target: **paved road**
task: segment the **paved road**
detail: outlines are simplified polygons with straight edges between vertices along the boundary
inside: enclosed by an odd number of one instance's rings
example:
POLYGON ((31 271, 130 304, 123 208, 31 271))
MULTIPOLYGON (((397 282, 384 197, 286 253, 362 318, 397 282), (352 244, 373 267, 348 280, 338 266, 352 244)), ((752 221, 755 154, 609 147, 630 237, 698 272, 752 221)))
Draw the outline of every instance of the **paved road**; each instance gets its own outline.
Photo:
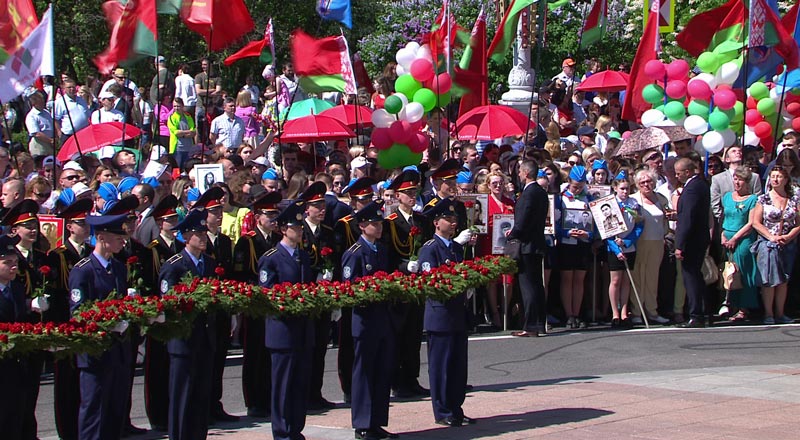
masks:
MULTIPOLYGON (((582 331, 558 331, 543 338, 516 339, 501 333, 472 337, 469 347, 469 382, 475 386, 465 402, 465 414, 481 419, 478 425, 448 430, 433 424, 429 400, 392 402, 389 430, 402 432, 405 439, 542 438, 672 438, 796 438, 794 423, 800 407, 800 325, 731 327, 696 330, 664 328, 649 330, 612 331, 598 328, 582 331)), ((309 416, 305 433, 309 439, 353 439, 349 409, 340 404, 337 409, 309 416)), ((250 439, 270 437, 267 421, 244 418, 238 423, 214 427, 213 438, 250 439)), ((242 415, 245 411, 240 393, 240 356, 232 351, 226 373, 224 405, 229 412, 242 415)), ((55 438, 52 411, 52 383, 43 384, 37 411, 42 439, 55 438)), ((335 370, 335 351, 328 352, 324 394, 328 400, 342 402, 335 370)), ((137 426, 147 426, 142 403, 142 376, 136 376, 132 417, 137 426)), ((427 365, 423 364, 421 382, 427 385, 427 365)), ((163 438, 156 434, 137 438, 163 438)))

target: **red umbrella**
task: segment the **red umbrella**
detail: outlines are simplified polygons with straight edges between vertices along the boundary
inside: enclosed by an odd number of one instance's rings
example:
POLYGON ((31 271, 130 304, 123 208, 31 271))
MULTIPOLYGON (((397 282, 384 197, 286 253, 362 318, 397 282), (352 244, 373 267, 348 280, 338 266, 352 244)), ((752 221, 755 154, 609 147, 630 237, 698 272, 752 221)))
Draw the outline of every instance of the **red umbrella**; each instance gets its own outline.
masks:
POLYGON ((348 126, 336 119, 326 116, 313 114, 288 121, 283 125, 283 132, 279 135, 280 142, 311 142, 318 141, 335 140, 355 137, 356 135, 348 126))
POLYGON ((67 161, 77 154, 85 154, 99 150, 103 147, 111 145, 120 144, 125 140, 137 137, 141 134, 141 130, 130 124, 124 124, 120 122, 105 122, 107 123, 92 124, 80 130, 74 135, 68 138, 64 143, 57 155, 57 159, 61 161, 67 161))
POLYGON ((320 115, 331 117, 340 121, 349 127, 353 128, 360 127, 369 127, 373 126, 371 119, 372 110, 368 107, 364 106, 348 105, 340 105, 320 112, 320 115))
POLYGON ((578 91, 615 92, 625 90, 627 87, 629 75, 623 72, 607 70, 592 75, 578 85, 575 90, 578 91))
POLYGON ((459 118, 456 123, 457 134, 458 140, 492 140, 504 137, 525 134, 529 127, 536 127, 535 123, 529 120, 528 116, 517 110, 507 106, 499 105, 486 105, 477 107, 469 111, 459 118))

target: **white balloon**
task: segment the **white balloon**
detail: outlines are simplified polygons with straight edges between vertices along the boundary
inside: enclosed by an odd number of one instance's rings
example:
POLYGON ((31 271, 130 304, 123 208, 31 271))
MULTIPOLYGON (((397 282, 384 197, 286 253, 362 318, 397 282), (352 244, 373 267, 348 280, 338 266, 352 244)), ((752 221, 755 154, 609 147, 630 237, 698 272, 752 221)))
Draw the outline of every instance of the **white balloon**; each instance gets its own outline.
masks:
POLYGON ((401 64, 397 64, 395 67, 395 71, 398 77, 399 76, 404 75, 404 74, 409 73, 406 68, 402 65, 401 64))
POLYGON ((659 110, 655 109, 651 109, 644 112, 641 118, 641 122, 644 127, 650 127, 662 122, 665 118, 664 113, 659 110))
POLYGON ((404 106, 408 105, 409 101, 405 94, 398 92, 394 93, 394 95, 400 99, 403 103, 404 106))
POLYGON ((420 46, 416 41, 411 41, 406 44, 405 48, 411 51, 415 54, 419 50, 420 46))
POLYGON ((730 129, 726 129, 721 132, 721 134, 723 138, 723 143, 725 148, 726 148, 732 145, 736 142, 737 138, 736 134, 734 131, 730 129))
POLYGON ((702 135, 708 131, 708 123, 700 116, 696 115, 692 115, 687 117, 683 125, 687 132, 693 135, 702 135))
POLYGON ((419 103, 415 102, 410 102, 404 107, 403 111, 405 114, 405 120, 410 123, 414 123, 418 121, 422 118, 424 114, 424 110, 423 106, 419 103))
POLYGON ((371 116, 371 120, 375 127, 383 128, 387 128, 396 120, 394 116, 390 114, 384 109, 378 109, 373 112, 371 116))
POLYGON ((694 80, 700 80, 706 82, 712 90, 715 89, 716 85, 716 80, 714 76, 712 74, 708 73, 702 73, 691 79, 694 80))
POLYGON ((703 135, 702 142, 703 147, 708 153, 713 154, 720 152, 724 147, 724 139, 721 133, 714 131, 709 131, 703 135))
POLYGON ((715 75, 715 79, 718 84, 723 84, 732 85, 736 80, 738 78, 740 69, 736 62, 732 61, 723 64, 717 71, 715 75))
POLYGON ((669 119, 666 119, 655 124, 654 126, 659 127, 670 127, 682 125, 683 122, 685 118, 683 118, 677 121, 673 121, 669 119))
POLYGON ((745 131, 743 143, 744 146, 752 145, 750 146, 756 146, 760 144, 760 140, 756 134, 754 132, 750 131, 745 131))
POLYGON ((777 87, 775 87, 771 89, 770 88, 769 97, 776 101, 779 101, 780 97, 779 93, 778 92, 777 87))
POLYGON ((416 53, 416 59, 423 58, 428 60, 429 61, 433 62, 433 59, 431 50, 429 46, 430 45, 425 44, 419 48, 416 53))
POLYGON ((404 67, 408 70, 411 64, 416 58, 415 53, 410 50, 406 48, 402 48, 397 51, 396 58, 397 63, 404 67))
POLYGON ((783 116, 783 128, 786 129, 792 128, 792 120, 795 119, 791 116, 783 116))

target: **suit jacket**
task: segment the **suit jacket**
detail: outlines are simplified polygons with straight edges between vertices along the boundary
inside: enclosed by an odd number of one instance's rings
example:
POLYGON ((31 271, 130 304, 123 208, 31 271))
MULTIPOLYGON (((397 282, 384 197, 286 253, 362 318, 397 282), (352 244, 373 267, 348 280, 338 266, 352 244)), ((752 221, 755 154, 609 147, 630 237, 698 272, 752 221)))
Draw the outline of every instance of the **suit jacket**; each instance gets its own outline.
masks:
MULTIPOLYGON (((725 193, 734 191, 732 174, 728 170, 715 175, 712 177, 710 193, 712 211, 715 218, 718 219, 722 216, 722 209, 721 200, 725 193)), ((752 174, 750 180, 750 189, 752 194, 759 194, 762 190, 760 178, 756 174, 752 174)))
POLYGON ((544 231, 548 208, 548 194, 538 183, 534 182, 525 186, 515 206, 514 216, 514 225, 509 235, 508 239, 518 239, 521 243, 521 253, 526 254, 531 254, 536 252, 544 253, 546 246, 544 231))
MULTIPOLYGON (((446 332, 465 332, 467 324, 469 311, 466 306, 466 294, 462 293, 444 302, 438 301, 430 298, 426 300, 424 316, 424 327, 425 331, 446 332)), ((452 262, 459 262, 463 260, 463 247, 454 241, 449 248, 440 237, 434 235, 434 238, 425 243, 420 250, 419 259, 421 270, 425 272, 442 265, 452 262)))
POLYGON ((710 191, 707 183, 701 176, 697 175, 686 184, 678 202, 677 211, 677 224, 675 234, 675 247, 686 253, 700 253, 704 254, 710 243, 709 220, 710 191))
MULTIPOLYGON (((368 242, 361 236, 357 242, 346 251, 342 257, 343 281, 353 281, 359 278, 373 274, 379 271, 387 271, 388 265, 388 256, 383 243, 376 241, 377 252, 372 251, 368 242)), ((352 323, 352 336, 362 338, 375 338, 379 339, 393 333, 396 326, 388 302, 378 302, 353 308, 352 323)))
POLYGON ((156 223, 155 219, 151 216, 152 210, 142 218, 132 237, 141 243, 146 244, 150 243, 160 235, 160 229, 156 223))
MULTIPOLYGON (((294 255, 290 255, 283 245, 278 244, 263 255, 258 261, 259 279, 259 285, 268 288, 284 282, 295 283, 305 283, 313 281, 309 255, 301 249, 297 249, 294 255)), ((314 333, 313 320, 306 316, 286 316, 284 317, 267 317, 265 327, 265 344, 267 348, 281 350, 303 350, 314 345, 314 333)))

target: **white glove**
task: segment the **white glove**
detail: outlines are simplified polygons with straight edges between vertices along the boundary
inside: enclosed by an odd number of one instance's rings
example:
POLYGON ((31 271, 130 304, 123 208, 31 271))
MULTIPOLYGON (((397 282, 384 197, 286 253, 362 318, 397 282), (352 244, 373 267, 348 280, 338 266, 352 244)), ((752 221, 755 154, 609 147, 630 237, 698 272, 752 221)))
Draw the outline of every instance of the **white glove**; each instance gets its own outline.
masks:
POLYGON ((472 298, 475 293, 475 288, 468 288, 466 291, 467 298, 470 299, 472 298))
POLYGON ((31 305, 32 311, 40 313, 45 312, 49 309, 49 302, 46 297, 40 296, 33 299, 31 305))
POLYGON ((454 238, 453 241, 463 246, 464 245, 470 241, 472 237, 472 233, 469 229, 465 229, 454 238))
POLYGON ((112 332, 118 333, 120 334, 124 333, 127 329, 129 325, 129 324, 127 320, 123 320, 116 324, 116 325, 112 330, 112 332))
POLYGON ((316 278, 316 282, 319 282, 323 280, 323 273, 318 273, 318 274, 316 278))
POLYGON ((419 264, 418 260, 413 260, 408 262, 407 267, 408 272, 413 273, 418 273, 419 271, 419 264))
POLYGON ((156 316, 156 317, 148 319, 150 324, 159 323, 163 323, 166 321, 164 313, 161 313, 156 316))
POLYGON ((342 313, 341 309, 334 309, 331 313, 331 321, 333 322, 340 321, 338 320, 342 317, 342 313))
POLYGON ((333 277, 333 273, 330 269, 326 269, 323 271, 322 278, 323 280, 328 281, 332 281, 333 277))
POLYGON ((139 296, 139 293, 137 289, 135 288, 128 288, 127 291, 127 296, 132 297, 139 296))

